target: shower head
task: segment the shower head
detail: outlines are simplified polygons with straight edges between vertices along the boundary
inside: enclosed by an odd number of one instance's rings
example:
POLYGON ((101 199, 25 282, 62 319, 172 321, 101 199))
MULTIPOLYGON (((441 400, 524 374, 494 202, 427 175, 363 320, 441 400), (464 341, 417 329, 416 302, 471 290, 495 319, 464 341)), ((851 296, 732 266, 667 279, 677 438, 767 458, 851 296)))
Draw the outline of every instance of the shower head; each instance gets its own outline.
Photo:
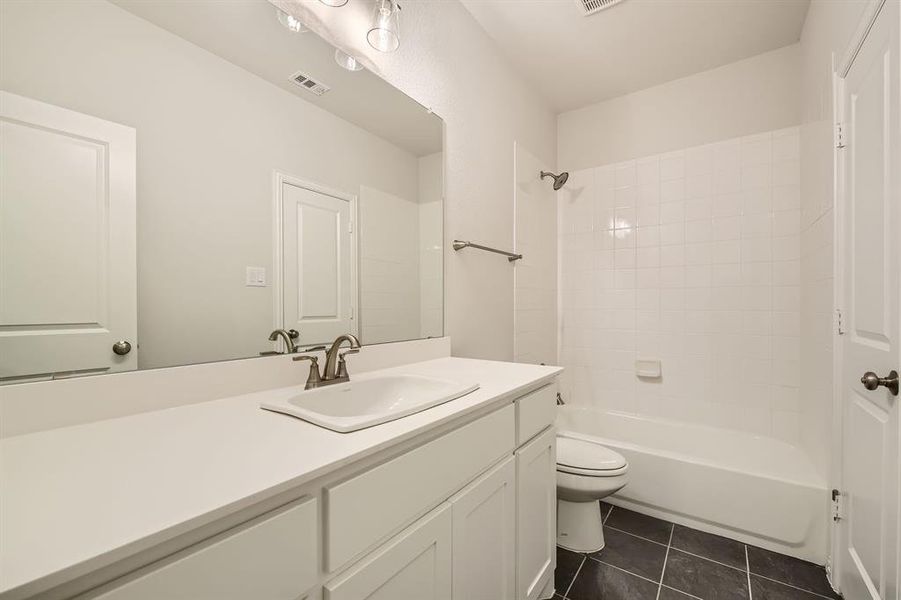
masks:
POLYGON ((553 180, 553 189, 556 191, 561 189, 564 185, 568 179, 570 173, 563 171, 559 175, 549 172, 541 171, 540 175, 542 179, 550 176, 553 180))

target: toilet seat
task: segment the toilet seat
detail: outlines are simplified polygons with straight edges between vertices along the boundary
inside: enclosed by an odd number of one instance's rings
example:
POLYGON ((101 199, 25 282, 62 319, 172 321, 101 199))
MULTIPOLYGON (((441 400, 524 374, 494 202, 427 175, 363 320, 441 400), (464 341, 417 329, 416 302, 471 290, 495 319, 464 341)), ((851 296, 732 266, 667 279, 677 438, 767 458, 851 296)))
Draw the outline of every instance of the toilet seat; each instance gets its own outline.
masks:
POLYGON ((623 474, 629 469, 625 458, 618 453, 599 444, 584 440, 557 436, 557 471, 559 472, 590 477, 615 477, 623 474))

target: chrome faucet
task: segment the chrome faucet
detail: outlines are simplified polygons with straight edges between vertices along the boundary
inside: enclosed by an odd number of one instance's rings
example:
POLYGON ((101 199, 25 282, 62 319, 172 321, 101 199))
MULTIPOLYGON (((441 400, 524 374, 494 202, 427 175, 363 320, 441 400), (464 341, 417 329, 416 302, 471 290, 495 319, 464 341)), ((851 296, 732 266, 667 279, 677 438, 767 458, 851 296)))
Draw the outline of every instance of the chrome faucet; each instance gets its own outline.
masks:
POLYGON ((285 343, 287 349, 287 353, 294 353, 298 350, 294 340, 299 337, 299 333, 293 329, 289 331, 282 329, 275 329, 269 336, 269 341, 275 341, 280 337, 282 337, 285 343))
POLYGON ((326 362, 321 375, 319 368, 317 356, 305 355, 294 357, 293 361, 300 361, 307 360, 311 361, 310 370, 304 389, 311 389, 333 384, 350 381, 346 366, 345 355, 359 352, 361 345, 357 337, 351 334, 346 334, 338 337, 333 343, 326 353, 326 362), (338 352, 345 342, 350 342, 350 348, 344 352, 338 352))

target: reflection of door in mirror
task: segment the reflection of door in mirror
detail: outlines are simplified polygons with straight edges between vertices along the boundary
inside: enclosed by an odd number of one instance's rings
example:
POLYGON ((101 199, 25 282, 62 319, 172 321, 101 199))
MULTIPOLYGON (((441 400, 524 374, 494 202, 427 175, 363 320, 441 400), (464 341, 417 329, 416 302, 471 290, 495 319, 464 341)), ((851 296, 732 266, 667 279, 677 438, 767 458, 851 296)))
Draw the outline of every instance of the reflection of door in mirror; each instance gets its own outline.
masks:
POLYGON ((125 371, 137 368, 135 233, 135 129, 13 94, 0 92, 0 381, 17 381, 73 373, 125 371))
POLYGON ((276 178, 276 215, 281 215, 281 243, 277 244, 276 277, 281 277, 281 294, 276 293, 277 328, 294 329, 300 333, 299 344, 306 345, 330 342, 342 334, 350 333, 357 334, 356 305, 356 247, 353 223, 356 209, 356 198, 278 174, 276 178))

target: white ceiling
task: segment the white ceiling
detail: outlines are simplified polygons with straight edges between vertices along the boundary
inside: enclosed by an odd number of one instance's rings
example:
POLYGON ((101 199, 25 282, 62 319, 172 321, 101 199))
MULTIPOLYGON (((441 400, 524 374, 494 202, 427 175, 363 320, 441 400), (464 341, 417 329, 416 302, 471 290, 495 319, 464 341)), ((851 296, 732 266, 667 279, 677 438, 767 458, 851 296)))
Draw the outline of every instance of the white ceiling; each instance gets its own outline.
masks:
POLYGON ((277 21, 275 8, 265 0, 195 0, 188 2, 181 0, 111 0, 118 6, 173 33, 338 116, 418 156, 442 151, 442 125, 440 119, 400 91, 369 71, 350 72, 338 66, 334 59, 335 48, 313 32, 291 33, 277 21), (330 86, 331 90, 321 97, 316 97, 288 80, 298 70, 330 86))
POLYGON ((461 0, 516 67, 558 111, 566 111, 690 75, 798 42, 810 0, 628 0, 589 16, 583 16, 576 0, 461 0))

